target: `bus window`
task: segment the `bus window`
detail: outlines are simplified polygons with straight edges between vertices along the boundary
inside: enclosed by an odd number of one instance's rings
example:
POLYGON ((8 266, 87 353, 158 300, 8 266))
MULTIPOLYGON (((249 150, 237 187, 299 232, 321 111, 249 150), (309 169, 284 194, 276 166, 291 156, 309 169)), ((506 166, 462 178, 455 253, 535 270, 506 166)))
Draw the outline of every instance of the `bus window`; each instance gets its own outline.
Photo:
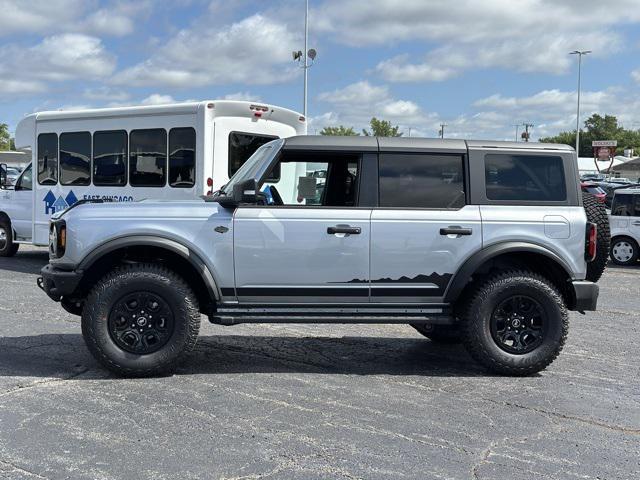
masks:
POLYGON ((130 134, 130 159, 129 163, 130 183, 132 186, 145 187, 160 187, 166 185, 167 145, 167 134, 165 129, 145 129, 143 130, 132 130, 130 134))
POLYGON ((39 185, 53 185, 57 184, 58 174, 58 148, 57 135, 54 133, 48 133, 46 134, 40 134, 38 138, 37 154, 38 180, 39 185))
POLYGON ((258 148, 271 141, 278 138, 277 136, 259 135, 249 133, 235 132, 231 132, 229 136, 229 177, 231 177, 258 148))
POLYGON ((91 136, 90 132, 75 132, 71 133, 61 133, 59 139, 60 161, 60 183, 63 185, 80 185, 85 186, 90 184, 91 176, 90 170, 91 146, 91 136))
POLYGON ((93 183, 97 186, 124 186, 126 183, 127 167, 127 132, 123 130, 121 131, 98 131, 94 133, 93 140, 93 183))
POLYGON ((195 186, 195 159, 196 133, 194 128, 174 128, 169 131, 169 183, 171 187, 180 188, 189 188, 195 186))

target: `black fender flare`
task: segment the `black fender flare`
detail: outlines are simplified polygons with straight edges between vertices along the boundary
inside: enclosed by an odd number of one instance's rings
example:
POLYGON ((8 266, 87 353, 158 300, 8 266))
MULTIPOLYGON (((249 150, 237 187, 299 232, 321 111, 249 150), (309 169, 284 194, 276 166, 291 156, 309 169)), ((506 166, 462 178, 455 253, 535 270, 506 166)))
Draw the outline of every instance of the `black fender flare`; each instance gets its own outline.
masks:
POLYGON ((570 275, 571 269, 567 263, 558 255, 545 247, 537 244, 526 242, 503 242, 488 246, 479 251, 466 260, 452 279, 445 293, 444 302, 454 302, 460 295, 467 284, 470 277, 476 272, 479 267, 487 261, 504 254, 522 252, 541 254, 558 264, 566 273, 569 278, 573 277, 570 275))
POLYGON ((116 250, 123 248, 137 246, 145 246, 158 247, 172 252, 187 260, 200 274, 204 282, 211 297, 220 300, 220 291, 211 272, 204 261, 196 254, 186 246, 181 243, 174 240, 163 237, 144 235, 133 235, 114 239, 102 244, 90 252, 80 263, 76 269, 83 272, 87 270, 97 261, 105 255, 116 250))

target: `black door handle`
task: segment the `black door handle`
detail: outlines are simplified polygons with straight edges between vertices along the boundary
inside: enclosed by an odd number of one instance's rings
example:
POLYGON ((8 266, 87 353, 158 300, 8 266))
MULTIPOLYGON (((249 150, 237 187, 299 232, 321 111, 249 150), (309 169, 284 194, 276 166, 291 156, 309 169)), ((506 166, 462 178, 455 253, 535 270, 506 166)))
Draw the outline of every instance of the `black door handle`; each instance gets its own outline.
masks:
POLYGON ((440 229, 440 235, 471 235, 472 233, 472 229, 470 228, 465 228, 457 226, 451 226, 449 227, 440 229))
POLYGON ((346 225, 338 225, 336 226, 326 228, 328 234, 361 234, 361 227, 353 227, 346 225))

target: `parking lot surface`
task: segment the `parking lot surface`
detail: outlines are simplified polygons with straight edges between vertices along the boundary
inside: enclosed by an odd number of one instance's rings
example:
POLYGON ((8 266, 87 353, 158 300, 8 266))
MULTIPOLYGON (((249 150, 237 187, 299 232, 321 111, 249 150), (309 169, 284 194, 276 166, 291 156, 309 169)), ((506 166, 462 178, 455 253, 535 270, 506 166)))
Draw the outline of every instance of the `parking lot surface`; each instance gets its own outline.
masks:
POLYGON ((506 378, 488 374, 472 361, 462 347, 435 345, 405 325, 243 325, 223 328, 203 320, 199 345, 173 377, 131 380, 114 377, 95 363, 82 342, 79 318, 68 314, 34 285, 38 270, 47 262, 46 251, 24 247, 14 259, 0 259, 0 478, 71 479, 166 479, 173 478, 278 479, 379 478, 436 479, 640 479, 640 268, 609 268, 601 282, 600 311, 583 315, 572 313, 569 339, 560 357, 544 373, 528 378, 506 378))

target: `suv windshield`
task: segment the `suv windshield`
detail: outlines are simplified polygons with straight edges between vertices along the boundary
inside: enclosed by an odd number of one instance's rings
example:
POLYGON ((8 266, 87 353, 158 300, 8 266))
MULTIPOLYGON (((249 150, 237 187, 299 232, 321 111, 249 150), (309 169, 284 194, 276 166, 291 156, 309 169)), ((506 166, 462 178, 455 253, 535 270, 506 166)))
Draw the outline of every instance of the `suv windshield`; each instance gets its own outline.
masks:
POLYGON ((236 172, 230 179, 228 183, 221 189, 221 194, 226 195, 232 195, 234 185, 247 179, 254 178, 258 180, 267 168, 271 160, 279 150, 284 141, 280 139, 270 142, 258 148, 255 152, 236 172))

